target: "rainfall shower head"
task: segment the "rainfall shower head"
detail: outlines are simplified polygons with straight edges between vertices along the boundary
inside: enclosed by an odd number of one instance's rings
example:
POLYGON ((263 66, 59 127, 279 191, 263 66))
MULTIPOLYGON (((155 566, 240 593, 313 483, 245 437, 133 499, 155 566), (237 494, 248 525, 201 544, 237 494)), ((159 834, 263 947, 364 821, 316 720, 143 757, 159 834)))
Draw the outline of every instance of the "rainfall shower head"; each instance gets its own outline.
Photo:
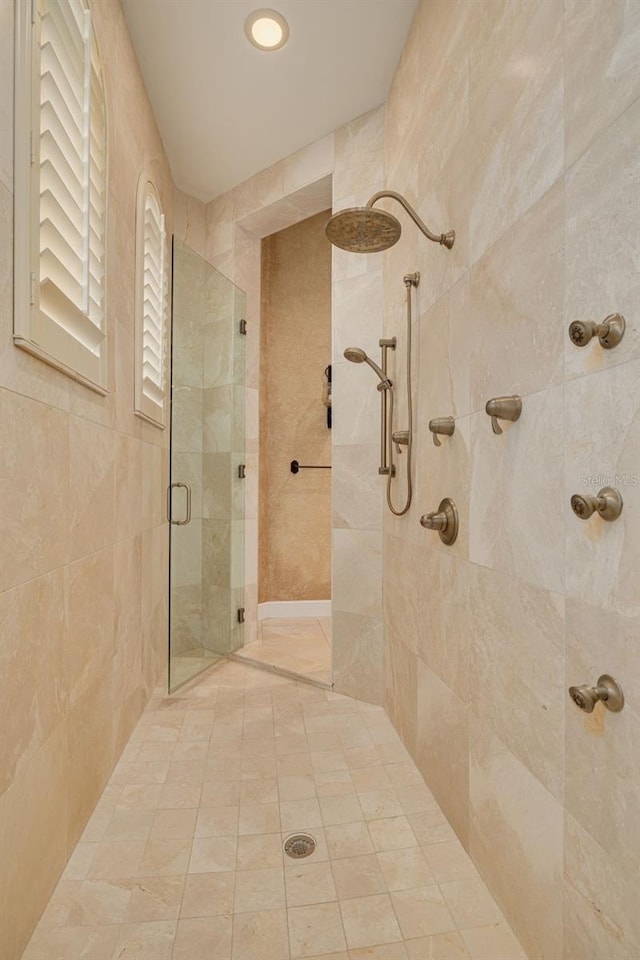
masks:
POLYGON ((351 362, 358 363, 367 363, 380 379, 379 390, 388 390, 392 385, 392 383, 380 367, 372 360, 368 356, 362 348, 354 347, 347 347, 344 352, 344 357, 351 362))
POLYGON ((394 199, 402 205, 426 237, 445 246, 449 249, 453 246, 455 238, 454 231, 438 235, 432 233, 402 195, 393 191, 381 191, 372 196, 365 207, 351 207, 337 213, 328 221, 325 229, 326 235, 332 244, 349 252, 367 253, 380 252, 389 248, 397 242, 401 234, 401 226, 397 218, 387 212, 373 209, 374 204, 380 199, 386 197, 394 199))
POLYGON ((330 219, 326 227, 326 234, 331 243, 350 252, 371 253, 386 250, 397 242, 401 234, 401 226, 396 217, 383 211, 365 207, 352 207, 339 212, 330 219))

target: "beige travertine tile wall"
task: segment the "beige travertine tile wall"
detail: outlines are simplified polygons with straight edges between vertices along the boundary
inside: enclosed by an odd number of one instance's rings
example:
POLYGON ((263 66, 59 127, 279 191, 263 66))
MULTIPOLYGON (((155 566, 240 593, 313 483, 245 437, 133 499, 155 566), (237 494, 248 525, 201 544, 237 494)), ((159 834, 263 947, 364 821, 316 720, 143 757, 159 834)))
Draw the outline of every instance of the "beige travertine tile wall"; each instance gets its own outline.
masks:
POLYGON ((104 65, 109 127, 108 260, 107 287, 109 394, 104 399, 13 346, 12 261, 13 181, 13 33, 14 3, 0 0, 0 190, 0 483, 2 502, 0 513, 0 673, 4 681, 0 709, 0 904, 3 958, 18 958, 166 662, 167 530, 163 512, 168 462, 168 434, 133 415, 133 363, 134 227, 137 178, 145 165, 154 171, 167 217, 171 221, 172 183, 118 0, 93 4, 95 27, 104 65))
POLYGON ((331 434, 323 401, 323 372, 331 360, 331 250, 323 230, 331 211, 324 211, 265 238, 262 244, 262 290, 260 380, 260 409, 259 602, 328 599, 331 594, 331 470, 304 470, 293 476, 288 466, 293 459, 303 464, 331 465, 331 434))
POLYGON ((640 133, 640 3, 621 0, 577 2, 422 0, 385 107, 385 186, 403 192, 433 230, 457 229, 456 245, 450 253, 424 240, 407 220, 400 243, 384 256, 385 331, 388 336, 403 331, 403 273, 420 269, 414 360, 417 412, 416 495, 412 510, 402 520, 386 515, 384 565, 386 707, 456 830, 497 897, 531 958, 550 960, 629 960, 640 955, 640 719, 638 638, 640 621, 640 299, 638 284, 640 133), (620 348, 607 353, 594 344, 580 351, 569 343, 566 327, 573 318, 600 320, 615 310, 625 314, 629 327, 620 348), (569 683, 592 683, 605 671, 619 677, 628 699, 623 713, 614 716, 599 705, 591 716, 581 714, 567 696, 569 683), (616 524, 578 521, 569 508, 570 493, 597 489, 616 476, 626 504, 616 524), (451 549, 419 526, 419 517, 448 495, 458 502, 461 536, 451 549), (494 437, 483 405, 491 396, 516 393, 523 395, 523 416, 494 437), (427 427, 430 417, 455 415, 456 435, 434 448, 427 427))
MULTIPOLYGON (((333 392, 335 408, 333 435, 334 532, 333 547, 333 670, 336 687, 345 693, 381 704, 383 696, 382 567, 382 514, 384 479, 378 475, 380 451, 380 397, 371 369, 345 361, 343 351, 349 345, 359 346, 373 358, 379 358, 378 339, 383 336, 382 254, 355 255, 333 248, 333 392)), ((333 182, 334 210, 365 204, 371 195, 382 188, 384 179, 383 162, 384 111, 381 107, 336 130, 335 164, 333 182)))

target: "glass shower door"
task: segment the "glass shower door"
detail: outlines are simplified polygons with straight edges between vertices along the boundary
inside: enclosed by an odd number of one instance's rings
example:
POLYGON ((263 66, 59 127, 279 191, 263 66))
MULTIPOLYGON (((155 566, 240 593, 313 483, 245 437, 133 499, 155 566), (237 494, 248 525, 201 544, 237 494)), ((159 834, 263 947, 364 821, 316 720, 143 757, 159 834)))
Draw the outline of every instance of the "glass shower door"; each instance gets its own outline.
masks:
POLYGON ((244 492, 241 466, 244 461, 244 340, 240 322, 245 312, 245 293, 183 243, 174 238, 173 253, 171 423, 170 486, 168 492, 168 513, 170 522, 169 685, 170 692, 242 645, 241 611, 244 592, 244 492))

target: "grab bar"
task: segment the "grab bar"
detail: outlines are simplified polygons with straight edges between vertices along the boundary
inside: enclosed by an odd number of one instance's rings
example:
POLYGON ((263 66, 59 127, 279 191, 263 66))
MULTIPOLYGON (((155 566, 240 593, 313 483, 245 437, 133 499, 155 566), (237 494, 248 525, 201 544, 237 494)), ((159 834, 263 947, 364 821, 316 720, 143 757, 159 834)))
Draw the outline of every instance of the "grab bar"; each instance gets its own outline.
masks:
POLYGON ((305 465, 299 464, 298 460, 292 460, 290 464, 290 470, 292 474, 296 474, 302 469, 331 469, 331 465, 305 465))
POLYGON ((170 523, 176 525, 185 525, 191 522, 191 486, 185 482, 174 482, 169 485, 167 489, 167 518, 170 523), (184 520, 174 520, 172 517, 172 488, 184 488, 186 491, 186 515, 184 520))

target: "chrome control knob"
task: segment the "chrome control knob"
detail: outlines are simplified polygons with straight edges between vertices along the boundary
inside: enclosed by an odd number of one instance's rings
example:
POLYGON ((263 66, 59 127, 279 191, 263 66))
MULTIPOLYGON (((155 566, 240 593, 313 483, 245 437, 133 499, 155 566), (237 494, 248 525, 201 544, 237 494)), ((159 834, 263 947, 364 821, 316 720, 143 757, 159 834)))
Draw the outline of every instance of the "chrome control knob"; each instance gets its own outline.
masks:
POLYGON ((589 713, 593 712, 597 702, 601 701, 610 712, 620 712, 624 705, 624 695, 622 689, 616 680, 607 674, 599 676, 596 686, 582 685, 569 687, 569 694, 576 705, 583 711, 589 713))

